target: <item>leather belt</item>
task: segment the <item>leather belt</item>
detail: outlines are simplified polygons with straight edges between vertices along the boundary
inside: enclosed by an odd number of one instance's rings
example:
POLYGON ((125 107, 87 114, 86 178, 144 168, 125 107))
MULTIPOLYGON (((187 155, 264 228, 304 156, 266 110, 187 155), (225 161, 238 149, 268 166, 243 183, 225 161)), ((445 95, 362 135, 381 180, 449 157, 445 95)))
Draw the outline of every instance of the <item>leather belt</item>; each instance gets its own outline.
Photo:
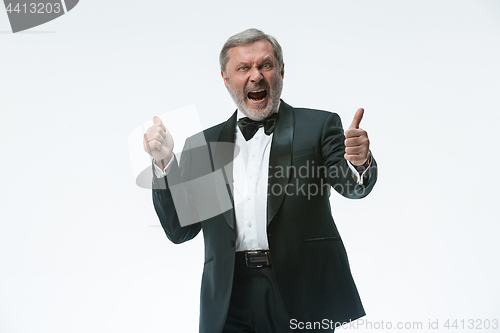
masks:
POLYGON ((259 268, 264 267, 271 266, 271 261, 270 254, 269 250, 258 250, 256 251, 246 251, 236 252, 235 265, 238 266, 245 266, 253 268, 259 268))

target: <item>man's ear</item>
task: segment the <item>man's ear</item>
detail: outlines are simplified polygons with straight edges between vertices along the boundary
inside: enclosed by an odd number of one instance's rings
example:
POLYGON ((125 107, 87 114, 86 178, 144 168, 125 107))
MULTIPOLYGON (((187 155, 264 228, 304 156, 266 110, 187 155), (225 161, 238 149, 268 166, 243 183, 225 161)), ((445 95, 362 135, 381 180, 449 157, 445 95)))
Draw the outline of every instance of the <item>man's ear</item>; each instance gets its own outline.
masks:
POLYGON ((223 79, 226 89, 227 87, 227 83, 228 79, 222 70, 221 71, 221 75, 223 79))
POLYGON ((286 64, 283 63, 280 74, 281 74, 282 78, 284 78, 284 72, 285 74, 284 65, 286 64))

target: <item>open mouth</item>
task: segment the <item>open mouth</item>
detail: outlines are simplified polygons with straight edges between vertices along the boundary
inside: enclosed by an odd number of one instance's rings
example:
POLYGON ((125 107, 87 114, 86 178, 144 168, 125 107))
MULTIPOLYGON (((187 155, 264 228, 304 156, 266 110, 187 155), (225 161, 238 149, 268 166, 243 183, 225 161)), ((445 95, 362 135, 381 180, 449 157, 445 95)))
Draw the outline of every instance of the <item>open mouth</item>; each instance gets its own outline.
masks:
POLYGON ((260 90, 250 91, 247 95, 248 99, 249 99, 254 102, 260 102, 264 100, 267 96, 267 91, 266 89, 262 89, 260 90))

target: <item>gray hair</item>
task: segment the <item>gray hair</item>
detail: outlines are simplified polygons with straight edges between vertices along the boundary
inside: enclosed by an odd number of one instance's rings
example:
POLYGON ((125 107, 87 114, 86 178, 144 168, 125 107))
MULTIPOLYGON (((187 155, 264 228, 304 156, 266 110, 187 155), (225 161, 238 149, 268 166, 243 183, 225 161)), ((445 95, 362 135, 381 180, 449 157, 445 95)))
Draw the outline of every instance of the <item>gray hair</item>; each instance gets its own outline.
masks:
POLYGON ((266 34, 260 30, 253 28, 243 31, 238 33, 230 37, 225 43, 220 53, 219 60, 220 65, 222 72, 226 73, 226 67, 229 60, 229 50, 234 47, 248 45, 261 40, 267 40, 273 46, 274 54, 277 59, 279 63, 279 67, 281 68, 283 64, 283 54, 282 49, 280 45, 277 40, 273 36, 266 34))

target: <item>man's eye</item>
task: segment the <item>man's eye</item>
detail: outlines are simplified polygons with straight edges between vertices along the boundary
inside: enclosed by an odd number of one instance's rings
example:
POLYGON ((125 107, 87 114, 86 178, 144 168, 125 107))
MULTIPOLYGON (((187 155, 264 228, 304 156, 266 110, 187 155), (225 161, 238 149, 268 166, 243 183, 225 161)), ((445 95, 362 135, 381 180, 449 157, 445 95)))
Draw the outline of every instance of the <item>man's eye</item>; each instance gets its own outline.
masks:
POLYGON ((271 65, 270 64, 266 64, 262 67, 265 68, 266 68, 266 69, 271 67, 271 65))
POLYGON ((247 70, 247 67, 242 67, 238 68, 239 71, 243 71, 247 70))

